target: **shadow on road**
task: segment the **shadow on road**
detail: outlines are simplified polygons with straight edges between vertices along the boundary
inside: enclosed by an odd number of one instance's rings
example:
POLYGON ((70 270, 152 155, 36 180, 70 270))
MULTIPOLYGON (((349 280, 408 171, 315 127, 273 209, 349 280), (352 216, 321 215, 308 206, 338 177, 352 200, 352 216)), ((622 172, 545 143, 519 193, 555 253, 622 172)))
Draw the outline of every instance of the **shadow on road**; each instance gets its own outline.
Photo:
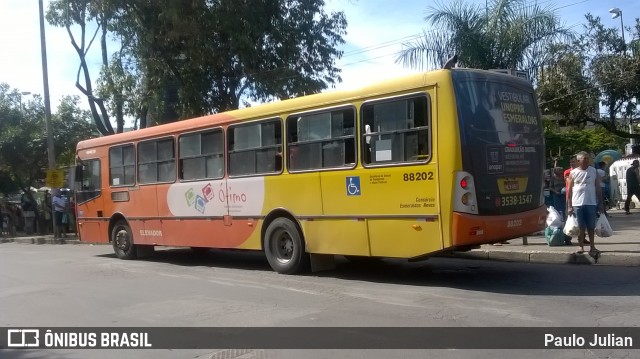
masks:
POLYGON ((357 266, 349 264, 337 271, 319 274, 345 279, 404 285, 454 288, 472 291, 520 295, 544 296, 551 295, 582 296, 640 296, 640 286, 635 285, 640 277, 637 268, 627 267, 509 263, 502 262, 435 258, 426 262, 412 263, 385 260, 379 263, 372 263, 366 266, 357 266))
MULTIPOLYGON (((427 261, 410 263, 406 261, 389 259, 366 261, 362 263, 351 263, 340 256, 336 256, 336 269, 328 271, 298 275, 323 279, 334 279, 415 286, 455 288, 472 291, 521 295, 612 296, 640 296, 640 288, 637 284, 640 274, 637 268, 625 267, 553 264, 530 264, 458 259, 434 258, 427 261)), ((151 256, 139 260, 186 267, 206 267, 268 272, 272 272, 273 276, 284 276, 273 272, 262 252, 230 250, 210 250, 203 253, 180 248, 158 250, 151 256)), ((117 260, 113 254, 98 256, 113 258, 117 260)))
MULTIPOLYGON (((142 261, 166 263, 174 265, 189 267, 208 267, 223 268, 245 270, 272 271, 265 256, 262 252, 239 250, 223 250, 215 249, 194 251, 188 248, 157 248, 153 254, 137 259, 142 261)), ((114 254, 103 254, 96 257, 112 258, 118 260, 114 254)))

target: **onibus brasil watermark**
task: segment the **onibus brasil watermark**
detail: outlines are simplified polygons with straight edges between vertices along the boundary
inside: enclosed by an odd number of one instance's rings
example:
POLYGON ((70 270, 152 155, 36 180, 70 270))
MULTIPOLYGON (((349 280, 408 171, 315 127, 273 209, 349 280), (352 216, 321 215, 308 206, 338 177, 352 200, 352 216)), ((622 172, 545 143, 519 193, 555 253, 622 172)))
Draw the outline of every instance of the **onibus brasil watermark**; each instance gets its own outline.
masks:
POLYGON ((123 348, 152 348, 148 333, 142 332, 115 331, 105 332, 77 331, 61 332, 57 331, 36 329, 9 329, 7 332, 7 347, 14 348, 123 348))

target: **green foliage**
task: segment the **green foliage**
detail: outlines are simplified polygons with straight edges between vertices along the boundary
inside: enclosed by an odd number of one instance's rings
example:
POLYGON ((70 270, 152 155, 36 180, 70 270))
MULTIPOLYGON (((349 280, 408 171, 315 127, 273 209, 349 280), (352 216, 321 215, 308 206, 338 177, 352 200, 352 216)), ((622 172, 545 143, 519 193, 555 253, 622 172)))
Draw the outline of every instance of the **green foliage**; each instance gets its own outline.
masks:
POLYGON ((536 90, 541 110, 545 114, 553 115, 558 122, 563 125, 569 124, 578 127, 583 127, 594 115, 598 111, 599 99, 599 93, 593 86, 590 80, 584 73, 584 67, 587 60, 583 53, 574 51, 573 47, 565 44, 559 44, 550 47, 548 58, 549 65, 539 73, 536 90))
MULTIPOLYGON (((239 108, 241 101, 266 101, 276 98, 282 99, 318 92, 340 81, 339 70, 334 63, 343 54, 335 48, 342 43, 347 23, 342 12, 328 14, 323 11, 324 0, 267 0, 245 1, 228 0, 216 1, 199 0, 191 1, 157 0, 104 0, 99 2, 83 0, 57 0, 51 2, 48 15, 49 22, 58 26, 80 25, 83 30, 89 21, 95 21, 103 32, 103 69, 99 85, 99 96, 109 100, 110 114, 119 118, 122 114, 134 116, 144 128, 148 117, 152 124, 239 108), (107 63, 104 36, 107 30, 120 42, 121 48, 107 63)), ((109 133, 108 128, 98 128, 102 134, 109 133)))
POLYGON ((91 116, 89 112, 79 108, 80 100, 78 96, 64 96, 57 109, 56 113, 52 115, 52 124, 57 167, 73 166, 75 163, 75 150, 78 142, 99 135, 90 121, 91 116))
MULTIPOLYGON (((538 78, 537 93, 543 113, 553 115, 563 125, 579 128, 589 123, 596 124, 618 136, 640 138, 640 134, 630 135, 627 127, 630 120, 636 123, 640 120, 638 101, 640 97, 640 53, 626 50, 627 46, 622 39, 620 29, 616 27, 606 28, 601 22, 600 18, 587 14, 583 32, 574 43, 552 46, 547 53, 546 63, 538 78)), ((640 36, 640 19, 636 19, 634 38, 640 36)))
POLYGON ((578 152, 585 151, 596 154, 604 150, 613 149, 623 153, 626 139, 615 135, 601 127, 592 127, 581 129, 571 129, 561 131, 553 120, 546 118, 544 127, 545 143, 547 151, 547 167, 550 168, 553 164, 553 157, 559 157, 557 165, 565 168, 569 166, 569 158, 578 152))
MULTIPOLYGON (((36 96, 27 103, 21 102, 22 109, 14 99, 17 90, 10 91, 8 84, 1 84, 0 90, 0 193, 10 193, 19 189, 26 192, 30 187, 36 187, 39 181, 45 178, 45 171, 48 167, 47 142, 47 137, 43 103, 41 98, 36 96)), ((75 158, 75 148, 78 141, 92 136, 93 127, 88 120, 90 114, 78 109, 78 97, 64 97, 52 118, 52 129, 54 141, 54 150, 58 167, 73 165, 75 158)))
POLYGON ((484 69, 510 69, 527 68, 538 59, 541 51, 554 40, 569 36, 570 32, 560 25, 560 20, 556 11, 548 6, 543 8, 526 0, 492 0, 487 7, 465 1, 457 0, 441 3, 435 7, 429 7, 426 19, 436 30, 425 32, 424 37, 414 42, 405 44, 396 61, 403 62, 405 66, 422 68, 424 64, 433 67, 441 67, 449 56, 457 53, 461 66, 484 69))

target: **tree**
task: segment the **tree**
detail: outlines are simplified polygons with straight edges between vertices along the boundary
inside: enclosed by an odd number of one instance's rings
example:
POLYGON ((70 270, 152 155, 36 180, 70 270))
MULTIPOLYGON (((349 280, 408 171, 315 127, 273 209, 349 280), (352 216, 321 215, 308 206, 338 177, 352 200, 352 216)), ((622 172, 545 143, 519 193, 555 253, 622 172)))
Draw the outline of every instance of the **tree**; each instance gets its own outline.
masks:
POLYGON ((557 121, 545 115, 544 126, 545 143, 547 151, 547 169, 553 166, 552 160, 556 157, 560 157, 557 165, 567 168, 569 165, 569 159, 570 155, 582 151, 588 151, 597 154, 601 151, 611 149, 621 151, 623 150, 626 139, 615 135, 601 127, 594 127, 579 129, 559 130, 557 121))
MULTIPOLYGON (((36 186, 45 176, 45 170, 48 166, 47 159, 47 138, 42 99, 38 96, 24 105, 22 109, 16 103, 14 94, 18 94, 17 90, 10 90, 8 84, 1 84, 0 89, 0 179, 0 192, 8 193, 19 189, 30 195, 29 189, 36 186)), ((57 156, 56 161, 59 167, 72 165, 75 160, 75 147, 79 140, 88 138, 94 134, 89 119, 91 114, 78 108, 79 97, 64 97, 52 118, 52 122, 54 141, 54 149, 57 156)))
POLYGON ((564 44, 550 46, 547 57, 547 63, 539 73, 537 80, 537 86, 536 90, 542 114, 552 115, 561 126, 570 126, 578 128, 584 127, 591 118, 598 112, 599 100, 599 93, 588 76, 586 76, 585 65, 588 60, 583 52, 576 51, 575 46, 564 44))
MULTIPOLYGON (((103 55, 103 70, 99 84, 99 97, 109 99, 109 107, 113 113, 134 116, 144 128, 147 118, 156 123, 172 121, 177 119, 235 109, 244 101, 264 101, 276 98, 280 99, 318 92, 340 81, 339 70, 334 63, 343 54, 335 48, 342 43, 347 23, 342 12, 328 14, 323 11, 324 0, 254 0, 182 1, 162 0, 150 2, 145 0, 56 0, 50 6, 48 18, 53 24, 69 27, 76 23, 84 30, 87 22, 94 21, 105 35, 105 28, 119 40, 122 48, 115 52, 108 65, 103 55)), ((79 56, 86 52, 86 48, 77 46, 79 56)), ((102 134, 111 133, 108 129, 97 127, 102 134)), ((92 110, 95 119, 98 113, 92 110)))
POLYGON ((457 0, 428 8, 428 14, 425 18, 436 30, 425 32, 423 38, 413 42, 403 44, 403 49, 396 58, 396 62, 401 62, 406 66, 415 68, 432 67, 442 67, 448 58, 454 54, 458 55, 458 62, 461 66, 483 69, 534 69, 541 59, 540 55, 547 45, 560 39, 570 37, 570 31, 562 26, 557 12, 549 6, 543 8, 524 0, 491 0, 487 8, 457 0))
MULTIPOLYGON (((48 22, 55 26, 65 27, 70 38, 71 43, 78 55, 80 62, 75 86, 86 96, 95 125, 99 132, 104 135, 114 133, 109 117, 104 98, 96 96, 94 91, 89 68, 86 57, 97 34, 102 31, 101 41, 102 63, 103 68, 108 69, 108 52, 106 44, 108 14, 104 10, 103 3, 90 0, 59 0, 50 2, 47 17, 48 22), (96 21, 97 25, 94 33, 87 44, 87 24, 92 22, 92 19, 96 21), (74 23, 80 27, 80 35, 77 39, 72 30, 74 23), (84 84, 81 83, 81 73, 84 79, 84 84)), ((123 132, 124 119, 123 114, 118 113, 116 119, 117 126, 116 131, 123 132)), ((119 109, 122 105, 122 97, 114 96, 115 107, 119 109)))
MULTIPOLYGON (((640 52, 626 52, 627 45, 623 41, 617 28, 605 28, 599 18, 587 14, 583 33, 571 44, 558 45, 550 47, 548 59, 538 79, 537 91, 543 113, 553 115, 565 125, 580 128, 589 123, 598 125, 618 136, 628 138, 640 138, 640 134, 630 134, 627 125, 630 121, 640 123, 640 113, 638 107, 638 98, 640 98, 640 52), (599 114, 604 109, 604 114, 599 114)), ((636 19, 634 38, 640 35, 640 20, 636 19)))
MULTIPOLYGON (((620 31, 616 28, 605 28, 601 23, 600 18, 587 13, 586 18, 585 33, 581 39, 580 45, 591 57, 588 71, 596 88, 600 91, 601 104, 605 109, 605 115, 594 118, 590 121, 602 126, 611 132, 629 138, 640 138, 640 134, 632 135, 620 130, 620 119, 624 122, 633 121, 640 121, 640 112, 638 106, 638 100, 640 96, 640 53, 630 54, 626 51, 627 46, 622 39, 620 31)), ((636 19, 633 38, 640 36, 640 19, 636 19)))

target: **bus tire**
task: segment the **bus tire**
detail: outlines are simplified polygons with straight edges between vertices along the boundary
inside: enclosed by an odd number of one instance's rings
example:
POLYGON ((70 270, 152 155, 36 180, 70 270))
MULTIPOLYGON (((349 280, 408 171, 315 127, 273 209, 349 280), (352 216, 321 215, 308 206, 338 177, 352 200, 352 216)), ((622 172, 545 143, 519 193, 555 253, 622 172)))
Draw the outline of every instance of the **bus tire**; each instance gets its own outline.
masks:
POLYGON ((305 244, 300 231, 294 222, 287 218, 278 218, 269 224, 265 233, 264 244, 264 248, 267 259, 273 270, 281 274, 293 274, 309 270, 310 258, 308 253, 306 253, 305 244))
POLYGON ((132 232, 127 222, 123 220, 119 220, 114 226, 111 233, 111 239, 113 248, 115 253, 118 258, 127 260, 136 259, 137 257, 137 248, 135 244, 134 244, 132 232))

